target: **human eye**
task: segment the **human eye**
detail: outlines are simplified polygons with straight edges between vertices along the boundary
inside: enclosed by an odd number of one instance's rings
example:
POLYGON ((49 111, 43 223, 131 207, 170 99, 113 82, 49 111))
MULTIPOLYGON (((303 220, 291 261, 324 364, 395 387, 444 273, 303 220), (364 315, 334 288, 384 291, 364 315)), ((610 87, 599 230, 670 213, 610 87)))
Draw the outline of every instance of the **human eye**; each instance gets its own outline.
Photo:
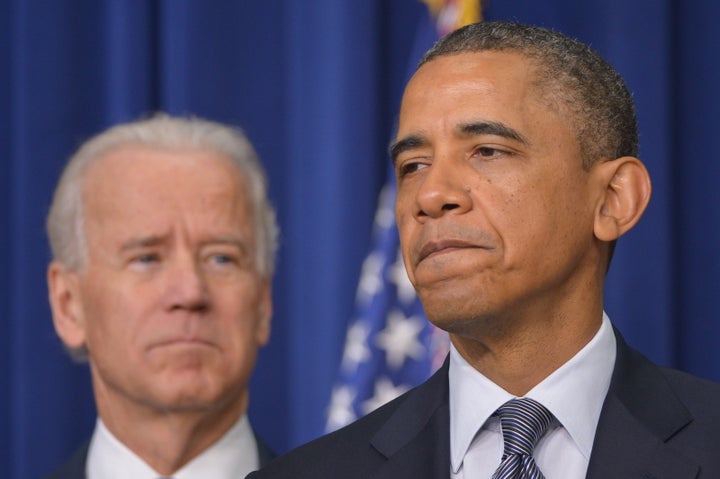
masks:
POLYGON ((137 270, 147 270, 156 266, 161 263, 161 257, 159 253, 153 252, 142 252, 134 255, 130 257, 129 262, 130 267, 137 270))
POLYGON ((211 250, 206 252, 203 256, 203 261, 207 268, 216 271, 231 271, 245 268, 246 266, 247 260, 240 250, 236 250, 235 248, 225 248, 218 250, 211 250))
POLYGON ((510 153, 506 150, 495 146, 482 145, 475 148, 472 154, 473 157, 485 159, 493 159, 510 153))
POLYGON ((426 167, 428 163, 427 161, 420 159, 407 159, 409 160, 399 161, 396 168, 396 174, 398 179, 401 179, 418 171, 426 167))
POLYGON ((220 265, 224 265, 236 263, 238 261, 232 255, 221 253, 216 253, 209 256, 209 261, 215 264, 220 265))
POLYGON ((155 253, 142 253, 136 255, 131 258, 131 263, 144 264, 150 264, 159 262, 160 258, 159 254, 155 253))

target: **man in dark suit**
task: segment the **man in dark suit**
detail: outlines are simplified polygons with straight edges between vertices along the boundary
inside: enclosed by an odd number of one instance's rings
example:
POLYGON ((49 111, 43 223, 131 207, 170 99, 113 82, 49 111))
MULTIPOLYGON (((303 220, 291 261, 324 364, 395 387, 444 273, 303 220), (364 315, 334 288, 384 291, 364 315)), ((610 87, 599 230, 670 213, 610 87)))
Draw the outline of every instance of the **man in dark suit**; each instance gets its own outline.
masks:
POLYGON ((491 22, 467 26, 445 37, 427 53, 404 91, 396 139, 391 149, 398 185, 396 214, 405 266, 431 322, 450 333, 451 351, 443 367, 428 381, 348 427, 289 452, 250 478, 549 478, 720 478, 720 385, 657 366, 626 345, 602 309, 603 285, 615 241, 637 223, 648 204, 651 188, 648 172, 638 158, 638 135, 633 101, 627 87, 614 69, 589 47, 558 33, 525 25, 491 22))
POLYGON ((226 479, 242 477, 268 461, 271 453, 257 438, 247 418, 248 386, 258 349, 270 339, 271 285, 277 241, 277 227, 273 210, 268 201, 265 175, 249 141, 237 129, 205 120, 157 115, 151 118, 114 127, 87 141, 70 160, 58 184, 48 218, 47 227, 54 258, 47 273, 55 329, 70 353, 89 362, 98 418, 92 438, 67 463, 48 477, 55 479, 154 479, 171 475, 178 479, 226 479))

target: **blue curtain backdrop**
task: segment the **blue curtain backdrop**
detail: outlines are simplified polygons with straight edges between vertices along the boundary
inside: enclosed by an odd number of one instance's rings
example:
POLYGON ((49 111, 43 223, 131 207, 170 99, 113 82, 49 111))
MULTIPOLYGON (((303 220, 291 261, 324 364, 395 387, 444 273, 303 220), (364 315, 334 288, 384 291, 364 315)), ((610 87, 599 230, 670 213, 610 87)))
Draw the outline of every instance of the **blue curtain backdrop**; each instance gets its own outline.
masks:
MULTIPOLYGON (((283 231, 275 289, 274 329, 272 343, 263 350, 252 386, 251 422, 279 453, 322 433, 330 391, 337 372, 363 257, 368 251, 377 196, 386 178, 388 145, 416 30, 428 20, 424 5, 415 0, 265 0, 261 2, 221 0, 5 0, 0 3, 0 205, 0 460, 0 477, 15 479, 38 478, 63 460, 92 431, 94 409, 86 367, 72 364, 55 337, 46 300, 45 269, 49 256, 43 225, 54 183, 69 154, 84 138, 110 125, 155 110, 194 114, 242 126, 255 145, 270 175, 272 197, 283 231)), ((637 228, 619 243, 607 287, 607 311, 629 341, 654 360, 720 381, 720 324, 714 299, 720 292, 720 162, 717 154, 720 135, 720 28, 720 4, 712 0, 489 0, 484 7, 485 19, 512 19, 556 28, 593 45, 622 72, 637 100, 641 132, 641 155, 653 176, 655 190, 650 209, 637 228)))

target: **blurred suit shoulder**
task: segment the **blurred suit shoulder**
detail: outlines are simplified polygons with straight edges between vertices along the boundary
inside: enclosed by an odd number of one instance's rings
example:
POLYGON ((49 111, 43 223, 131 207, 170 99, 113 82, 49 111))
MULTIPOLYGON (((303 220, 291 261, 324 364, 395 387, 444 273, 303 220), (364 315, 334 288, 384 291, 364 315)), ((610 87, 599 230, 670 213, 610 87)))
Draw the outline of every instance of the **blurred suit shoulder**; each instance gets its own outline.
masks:
POLYGON ((75 451, 68 461, 43 478, 44 479, 85 479, 85 467, 90 440, 88 440, 75 451))

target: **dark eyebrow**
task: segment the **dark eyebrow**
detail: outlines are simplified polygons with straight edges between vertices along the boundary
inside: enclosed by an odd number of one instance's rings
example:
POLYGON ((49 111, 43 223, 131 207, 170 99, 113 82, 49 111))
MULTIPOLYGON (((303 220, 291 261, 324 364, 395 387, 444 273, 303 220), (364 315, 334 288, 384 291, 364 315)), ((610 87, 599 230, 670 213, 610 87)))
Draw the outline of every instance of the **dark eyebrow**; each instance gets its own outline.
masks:
MULTIPOLYGON (((456 129, 461 136, 469 136, 492 135, 514 140, 524 145, 528 145, 526 138, 516 130, 500 122, 486 121, 475 122, 460 124, 456 129)), ((403 152, 428 145, 429 141, 425 136, 419 135, 411 135, 391 144, 389 150, 393 165, 397 163, 397 157, 403 152)))
POLYGON ((510 139, 521 143, 526 146, 528 143, 524 136, 514 129, 500 122, 484 121, 476 122, 462 124, 457 127, 457 129, 461 135, 466 136, 492 135, 510 139))
POLYGON ((393 165, 395 165, 397 161, 397 157, 402 153, 406 151, 425 146, 429 143, 426 137, 419 135, 411 135, 391 144, 389 150, 393 165))

